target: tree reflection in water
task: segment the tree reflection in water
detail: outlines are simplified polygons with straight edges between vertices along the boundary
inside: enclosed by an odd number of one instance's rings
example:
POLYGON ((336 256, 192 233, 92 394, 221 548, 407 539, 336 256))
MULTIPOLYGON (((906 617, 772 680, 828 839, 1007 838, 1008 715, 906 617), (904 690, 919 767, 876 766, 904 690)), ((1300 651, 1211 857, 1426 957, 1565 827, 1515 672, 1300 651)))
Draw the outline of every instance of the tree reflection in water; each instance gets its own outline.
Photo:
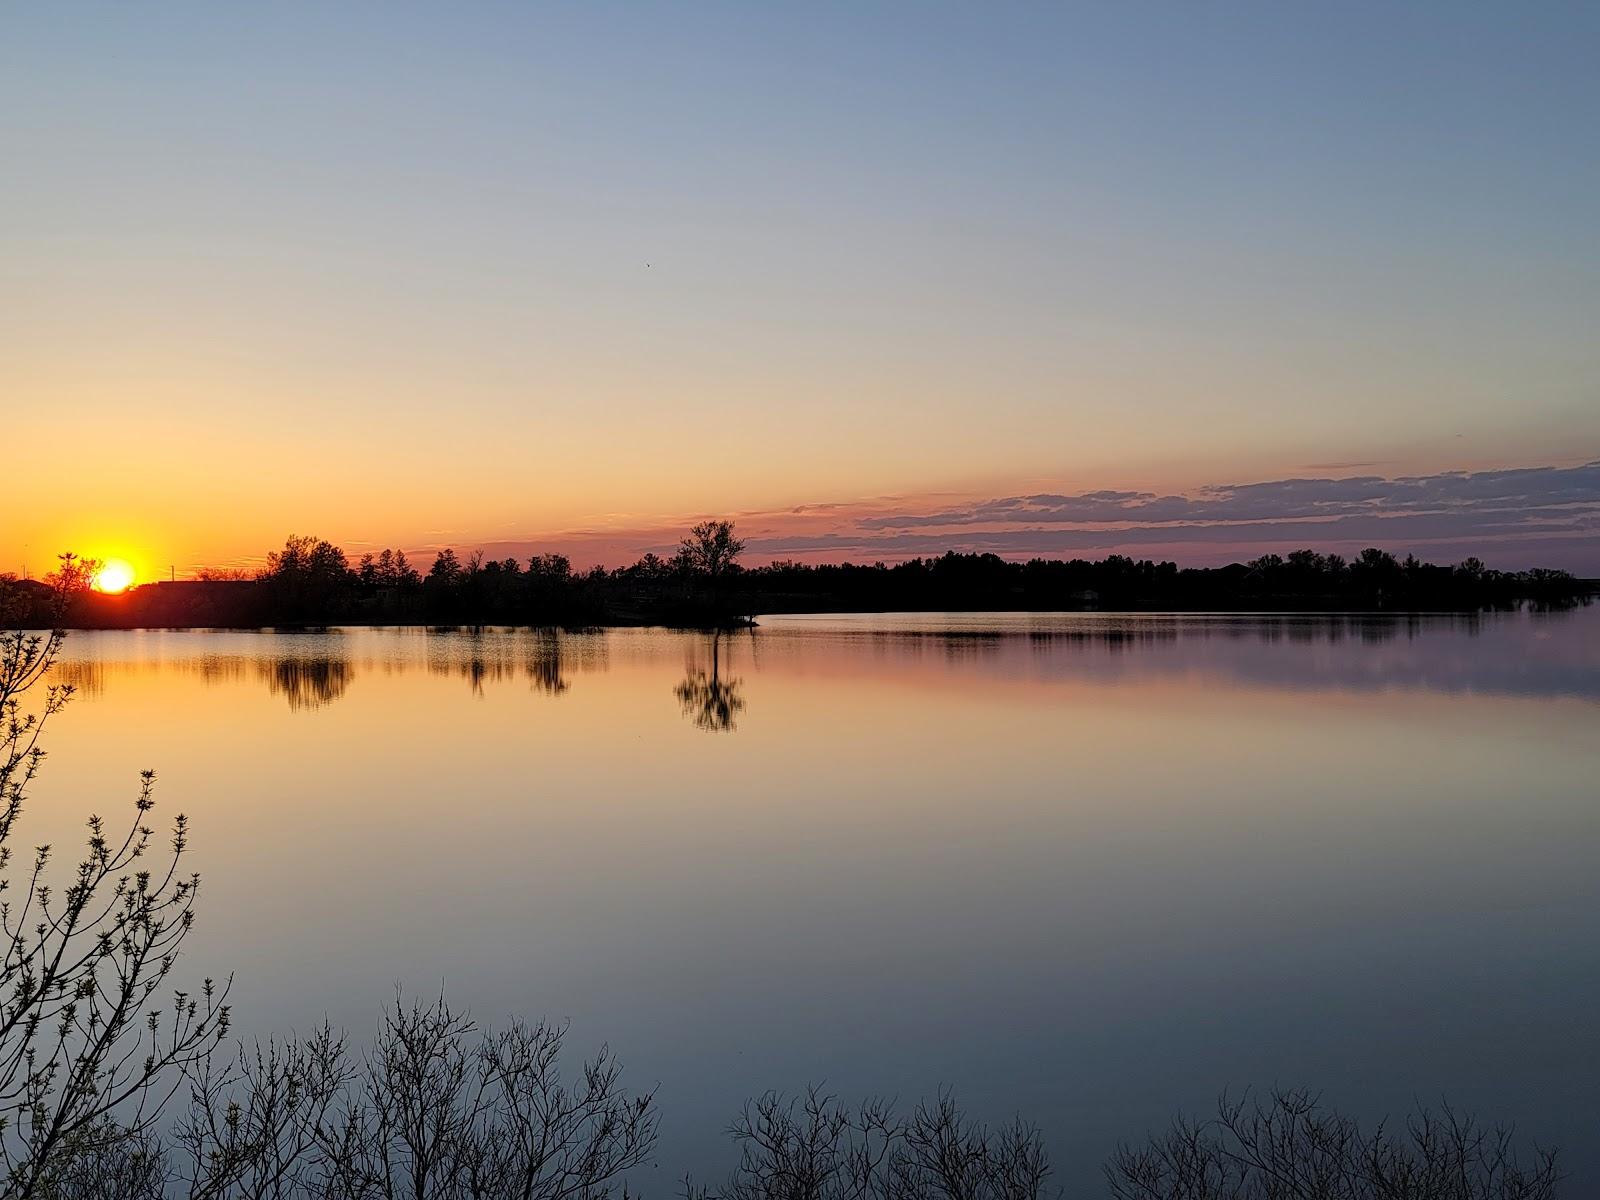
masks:
POLYGON ((342 697, 349 686, 353 673, 348 660, 323 656, 277 657, 260 665, 259 670, 273 694, 284 694, 292 711, 324 707, 342 697))
POLYGON ((740 692, 742 681, 736 677, 722 679, 720 669, 721 633, 711 637, 711 668, 709 673, 703 669, 692 666, 687 670, 684 678, 674 689, 684 716, 690 718, 699 729, 715 732, 736 730, 736 718, 747 706, 740 692))
POLYGON ((571 686, 564 673, 563 666, 563 647, 560 634, 553 630, 541 630, 529 652, 526 664, 526 671, 535 691, 549 695, 560 695, 566 692, 571 686))
MULTIPOLYGON (((572 687, 566 673, 570 656, 560 630, 544 628, 528 631, 517 631, 509 637, 502 631, 441 629, 451 639, 466 638, 471 651, 463 657, 455 657, 455 649, 462 643, 452 640, 450 651, 438 657, 430 657, 428 669, 437 674, 458 674, 464 678, 475 695, 483 695, 485 682, 494 683, 525 677, 537 693, 553 696, 565 694, 572 687)), ((577 656, 577 666, 581 669, 605 669, 606 661, 603 645, 597 647, 592 639, 586 639, 577 656)))

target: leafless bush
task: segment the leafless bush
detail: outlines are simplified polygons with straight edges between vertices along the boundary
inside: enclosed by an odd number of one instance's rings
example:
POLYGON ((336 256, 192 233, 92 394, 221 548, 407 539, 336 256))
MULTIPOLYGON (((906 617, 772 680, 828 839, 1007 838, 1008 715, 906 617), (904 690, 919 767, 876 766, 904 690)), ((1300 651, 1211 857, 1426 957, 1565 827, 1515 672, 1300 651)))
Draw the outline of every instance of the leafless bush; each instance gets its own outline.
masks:
POLYGON ((234 1197, 284 1197, 310 1194, 320 1182, 318 1167, 324 1142, 339 1123, 339 1107, 356 1072, 343 1039, 325 1025, 305 1040, 267 1043, 241 1049, 231 1063, 214 1056, 190 1071, 189 1107, 179 1119, 162 1156, 168 1168, 161 1184, 182 1183, 183 1193, 195 1200, 217 1200, 234 1197))
POLYGON ((630 1097, 620 1088, 620 1067, 606 1049, 582 1067, 581 1077, 569 1085, 562 1080, 558 1063, 566 1031, 563 1025, 516 1023, 471 1045, 474 1024, 441 1001, 431 1005, 397 1006, 386 1018, 366 1067, 361 1096, 344 1110, 339 1127, 319 1142, 317 1169, 339 1195, 485 1200, 520 1197, 530 1200, 591 1200, 611 1194, 624 1172, 648 1159, 655 1141, 656 1113, 652 1094, 630 1097))
POLYGON ((215 1057, 192 1068, 189 1105, 169 1137, 106 1138, 101 1148, 78 1155, 47 1194, 65 1200, 160 1200, 181 1195, 193 1200, 397 1200, 602 1200, 620 1190, 625 1172, 647 1160, 655 1143, 656 1111, 652 1094, 631 1097, 621 1088, 619 1066, 603 1048, 569 1084, 558 1069, 566 1031, 563 1026, 514 1024, 503 1032, 479 1036, 474 1024, 440 1002, 396 1006, 385 1017, 370 1054, 358 1060, 326 1026, 303 1040, 261 1044, 226 1063, 215 1057))
POLYGON ((1274 1091, 1266 1102, 1221 1099, 1215 1118, 1201 1123, 1182 1119, 1141 1148, 1122 1146, 1105 1169, 1113 1200, 1550 1200, 1560 1180, 1553 1151, 1535 1151, 1526 1165, 1515 1154, 1511 1129, 1487 1128, 1447 1108, 1438 1114, 1419 1109, 1399 1130, 1380 1124, 1369 1133, 1353 1120, 1323 1107, 1316 1095, 1305 1091, 1274 1091))
POLYGON ((749 1104, 729 1129, 742 1150, 739 1167, 719 1190, 687 1185, 688 1200, 1040 1200, 1050 1169, 1037 1129, 1018 1120, 995 1130, 967 1119, 950 1096, 916 1107, 908 1118, 897 1117, 890 1103, 875 1099, 850 1109, 816 1088, 795 1100, 770 1092, 749 1104))
POLYGON ((36 1193, 51 1200, 107 1200, 110 1196, 122 1200, 162 1200, 168 1174, 164 1153, 157 1140, 148 1132, 131 1133, 107 1121, 96 1135, 51 1158, 39 1180, 36 1193))

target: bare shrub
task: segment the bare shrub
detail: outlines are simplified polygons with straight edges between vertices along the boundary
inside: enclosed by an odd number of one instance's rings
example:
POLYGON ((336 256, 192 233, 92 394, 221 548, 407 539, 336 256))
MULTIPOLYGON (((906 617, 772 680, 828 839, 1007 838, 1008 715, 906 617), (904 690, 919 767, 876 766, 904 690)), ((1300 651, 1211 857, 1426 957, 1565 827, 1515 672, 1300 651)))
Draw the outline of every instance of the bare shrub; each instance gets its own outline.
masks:
POLYGON ((740 1146, 741 1162, 726 1183, 717 1189, 685 1185, 690 1200, 1040 1200, 1051 1169, 1037 1129, 1018 1120, 995 1130, 969 1120, 950 1096, 916 1106, 908 1118, 898 1117, 889 1102, 871 1099, 851 1109, 815 1087, 796 1100, 771 1092, 749 1103, 728 1131, 740 1146))
POLYGON ((1448 1108, 1437 1114, 1421 1109, 1397 1129, 1381 1123, 1368 1133, 1352 1119, 1323 1107, 1317 1095, 1301 1090, 1279 1090, 1264 1101, 1221 1099, 1215 1118, 1201 1123, 1182 1119, 1142 1147, 1122 1146, 1104 1169, 1113 1200, 1547 1200, 1555 1195, 1559 1177, 1554 1152, 1535 1150, 1527 1164, 1519 1160, 1510 1128, 1484 1126, 1448 1108))
POLYGON ((75 1163, 70 1200, 152 1200, 177 1194, 196 1200, 259 1200, 298 1197, 350 1200, 602 1200, 619 1190, 625 1173, 646 1161, 654 1148, 657 1118, 653 1095, 629 1096, 621 1087, 619 1065, 604 1048, 568 1083, 560 1072, 565 1026, 515 1023, 502 1032, 479 1035, 473 1022, 441 1001, 397 1006, 386 1013, 372 1049, 363 1059, 352 1056, 344 1039, 325 1026, 304 1040, 259 1044, 226 1063, 216 1057, 192 1069, 189 1105, 168 1140, 138 1140, 136 1162, 129 1151, 86 1157, 75 1163))

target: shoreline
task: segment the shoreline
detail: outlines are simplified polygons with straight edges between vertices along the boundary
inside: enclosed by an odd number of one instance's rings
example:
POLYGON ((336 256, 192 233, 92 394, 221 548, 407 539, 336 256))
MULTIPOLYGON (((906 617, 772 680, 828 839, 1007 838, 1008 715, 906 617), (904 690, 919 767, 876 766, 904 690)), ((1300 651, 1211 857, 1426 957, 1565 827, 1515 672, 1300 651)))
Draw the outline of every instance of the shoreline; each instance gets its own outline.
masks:
POLYGON ((1565 605, 1523 600, 1509 605, 1463 607, 1391 608, 1316 606, 1194 607, 1045 608, 1041 607, 846 607, 772 608, 722 623, 674 621, 622 615, 596 620, 558 621, 455 620, 451 621, 332 619, 326 621, 213 623, 93 623, 67 622, 54 626, 66 632, 198 632, 313 633, 339 629, 417 629, 438 632, 461 632, 477 630, 558 630, 566 632, 593 632, 614 629, 662 629, 676 632, 731 633, 761 629, 763 618, 854 617, 1029 615, 1044 617, 1071 616, 1112 618, 1193 617, 1421 619, 1438 618, 1458 619, 1516 615, 1555 616, 1589 606, 1592 594, 1565 605))

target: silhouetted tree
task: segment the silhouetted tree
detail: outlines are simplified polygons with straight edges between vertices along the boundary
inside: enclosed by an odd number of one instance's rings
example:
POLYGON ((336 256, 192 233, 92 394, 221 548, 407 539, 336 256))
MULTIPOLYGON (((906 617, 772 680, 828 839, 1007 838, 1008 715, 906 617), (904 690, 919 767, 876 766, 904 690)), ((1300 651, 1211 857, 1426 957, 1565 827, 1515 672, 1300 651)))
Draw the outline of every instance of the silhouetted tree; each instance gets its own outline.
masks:
POLYGON ((1353 584, 1365 595, 1380 603, 1398 589, 1402 581, 1402 568, 1392 554, 1377 548, 1367 548, 1350 564, 1349 573, 1353 584))
POLYGON ((326 541, 312 537, 290 535, 282 550, 269 553, 267 565, 257 577, 267 591, 276 613, 287 619, 325 621, 343 615, 345 597, 354 579, 342 549, 326 541))
POLYGON ((412 567, 403 551, 395 551, 386 548, 379 555, 377 560, 376 581, 381 586, 403 588, 416 587, 420 582, 420 577, 417 571, 412 567))
POLYGON ((570 560, 566 555, 551 553, 530 557, 528 565, 528 572, 531 577, 543 583, 564 583, 572 577, 572 569, 570 560))
POLYGON ((735 568, 737 559, 744 550, 744 541, 735 536, 733 522, 715 519, 695 525, 688 536, 680 541, 679 560, 690 572, 706 577, 716 584, 735 568))
POLYGON ((852 1109, 814 1087, 798 1100, 770 1092, 747 1105, 729 1129, 740 1149, 740 1164, 720 1188, 686 1186, 687 1200, 1040 1200, 1051 1169, 1038 1130, 1019 1120, 995 1129, 970 1121, 949 1096, 917 1106, 907 1118, 899 1117, 886 1101, 868 1101, 852 1109))
POLYGON ((1485 1127, 1448 1109, 1438 1115, 1420 1109, 1399 1129, 1380 1124, 1369 1132, 1352 1119, 1323 1107, 1316 1095, 1303 1091, 1274 1091, 1266 1102, 1221 1099, 1216 1116, 1207 1123, 1178 1119, 1167 1134, 1154 1136, 1144 1147, 1122 1146, 1104 1170, 1113 1200, 1373 1200, 1551 1200, 1560 1179, 1553 1152, 1535 1151, 1529 1163, 1519 1162, 1509 1129, 1485 1127))
POLYGON ((1275 553, 1261 556, 1247 564, 1251 570, 1262 574, 1269 574, 1279 571, 1284 565, 1284 559, 1275 553))
POLYGON ((604 1048, 568 1081, 561 1072, 565 1026, 515 1023, 502 1032, 479 1035, 473 1023, 441 1001, 428 1005, 397 1005, 386 1013, 371 1052, 361 1059, 350 1054, 344 1039, 325 1026, 304 1040, 258 1045, 227 1065, 214 1058, 193 1070, 188 1106, 169 1137, 118 1138, 67 1163, 51 1200, 160 1200, 174 1191, 193 1197, 322 1197, 333 1200, 603 1200, 619 1191, 623 1175, 648 1159, 655 1145, 657 1117, 653 1094, 629 1095, 621 1086, 619 1065, 604 1048))
POLYGON ((308 536, 291 535, 286 539, 284 548, 280 551, 269 552, 265 575, 284 577, 307 576, 342 577, 349 567, 343 551, 327 541, 308 536))
POLYGON ((631 578, 635 578, 646 581, 655 581, 665 578, 670 572, 670 565, 654 552, 648 552, 630 566, 622 569, 621 574, 631 578))
POLYGON ((444 587, 453 586, 460 581, 463 571, 455 552, 452 548, 446 548, 439 551, 427 574, 426 581, 430 587, 444 587))

